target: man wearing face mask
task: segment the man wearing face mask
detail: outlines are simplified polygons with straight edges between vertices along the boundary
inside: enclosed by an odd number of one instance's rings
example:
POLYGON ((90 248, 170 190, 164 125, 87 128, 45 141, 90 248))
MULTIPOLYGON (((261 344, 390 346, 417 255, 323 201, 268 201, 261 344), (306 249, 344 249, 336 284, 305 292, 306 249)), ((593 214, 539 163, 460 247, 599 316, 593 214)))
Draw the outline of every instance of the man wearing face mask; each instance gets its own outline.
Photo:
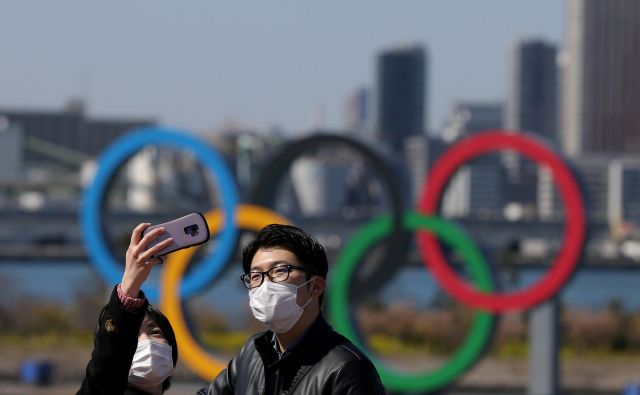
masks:
POLYGON ((76 395, 160 395, 169 388, 171 375, 178 359, 178 351, 175 335, 168 319, 158 310, 150 306, 140 287, 147 278, 153 266, 161 261, 153 256, 172 242, 170 237, 147 250, 147 245, 165 231, 161 228, 154 229, 142 238, 142 230, 150 224, 141 224, 133 230, 129 247, 126 254, 125 270, 121 283, 114 287, 109 301, 100 314, 94 337, 94 349, 81 387, 76 395))
POLYGON ((254 317, 267 325, 268 331, 253 336, 220 374, 207 387, 199 391, 197 395, 232 394, 358 394, 377 395, 385 392, 375 368, 368 358, 347 339, 333 330, 320 313, 328 268, 327 258, 323 247, 307 233, 293 226, 273 224, 262 229, 254 240, 243 249, 243 266, 245 273, 241 278, 249 294, 249 303, 254 317))

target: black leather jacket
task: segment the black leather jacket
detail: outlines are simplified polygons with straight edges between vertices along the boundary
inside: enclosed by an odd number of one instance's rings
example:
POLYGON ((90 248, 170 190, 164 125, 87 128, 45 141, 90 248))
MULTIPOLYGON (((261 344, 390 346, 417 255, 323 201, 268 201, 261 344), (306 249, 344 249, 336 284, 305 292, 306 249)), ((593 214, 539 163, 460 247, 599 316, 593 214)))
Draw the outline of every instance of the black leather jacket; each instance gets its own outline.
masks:
POLYGON ((309 330, 291 352, 286 352, 280 359, 272 343, 273 332, 268 331, 251 338, 223 371, 207 387, 200 390, 197 395, 232 394, 309 394, 362 394, 371 395, 384 394, 385 390, 373 365, 348 339, 334 331, 320 314, 309 330))

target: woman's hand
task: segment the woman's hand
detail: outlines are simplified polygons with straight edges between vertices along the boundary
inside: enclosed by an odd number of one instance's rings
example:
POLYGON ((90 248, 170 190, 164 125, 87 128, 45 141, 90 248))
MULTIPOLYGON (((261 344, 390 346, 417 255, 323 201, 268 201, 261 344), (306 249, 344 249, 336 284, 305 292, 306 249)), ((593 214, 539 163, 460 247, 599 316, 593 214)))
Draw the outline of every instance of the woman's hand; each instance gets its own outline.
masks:
POLYGON ((154 229, 142 237, 143 230, 149 226, 149 223, 141 223, 132 231, 131 238, 131 242, 126 252, 126 260, 125 269, 121 283, 121 289, 126 295, 134 298, 138 297, 139 291, 141 286, 148 277, 152 267, 161 262, 159 258, 154 257, 154 255, 172 243, 173 239, 169 238, 148 249, 146 249, 150 242, 154 240, 166 231, 163 227, 154 229))

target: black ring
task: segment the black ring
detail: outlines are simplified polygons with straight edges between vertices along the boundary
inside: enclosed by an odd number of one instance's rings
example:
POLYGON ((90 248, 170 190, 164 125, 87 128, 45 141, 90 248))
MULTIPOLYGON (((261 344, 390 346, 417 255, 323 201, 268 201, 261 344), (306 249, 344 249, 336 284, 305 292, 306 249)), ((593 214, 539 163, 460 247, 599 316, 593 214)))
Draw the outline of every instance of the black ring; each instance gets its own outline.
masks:
POLYGON ((400 267, 399 262, 404 262, 411 236, 403 230, 402 221, 405 209, 398 176, 388 162, 377 152, 358 140, 340 135, 320 133, 288 143, 280 152, 276 154, 266 163, 250 196, 250 201, 258 205, 266 207, 273 207, 277 188, 274 187, 281 179, 294 160, 310 150, 329 145, 343 145, 363 155, 367 161, 371 163, 386 184, 390 199, 391 212, 393 220, 393 231, 388 240, 389 244, 381 264, 367 276, 354 280, 352 296, 356 301, 375 291, 391 277, 400 267))

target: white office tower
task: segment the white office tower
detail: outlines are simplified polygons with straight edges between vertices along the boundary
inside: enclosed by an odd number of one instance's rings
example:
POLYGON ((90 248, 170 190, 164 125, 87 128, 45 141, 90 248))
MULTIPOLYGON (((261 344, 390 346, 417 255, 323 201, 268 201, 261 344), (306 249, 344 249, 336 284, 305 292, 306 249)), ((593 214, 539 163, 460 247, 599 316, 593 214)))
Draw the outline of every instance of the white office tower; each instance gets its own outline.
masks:
POLYGON ((572 156, 594 153, 615 154, 640 152, 640 71, 640 0, 567 0, 566 50, 563 56, 562 85, 562 145, 565 152, 572 156))
POLYGON ((338 215, 345 203, 347 190, 345 182, 345 176, 348 171, 348 165, 342 161, 334 161, 327 158, 319 158, 303 157, 294 162, 290 171, 293 189, 296 195, 301 215, 312 217, 338 215))

